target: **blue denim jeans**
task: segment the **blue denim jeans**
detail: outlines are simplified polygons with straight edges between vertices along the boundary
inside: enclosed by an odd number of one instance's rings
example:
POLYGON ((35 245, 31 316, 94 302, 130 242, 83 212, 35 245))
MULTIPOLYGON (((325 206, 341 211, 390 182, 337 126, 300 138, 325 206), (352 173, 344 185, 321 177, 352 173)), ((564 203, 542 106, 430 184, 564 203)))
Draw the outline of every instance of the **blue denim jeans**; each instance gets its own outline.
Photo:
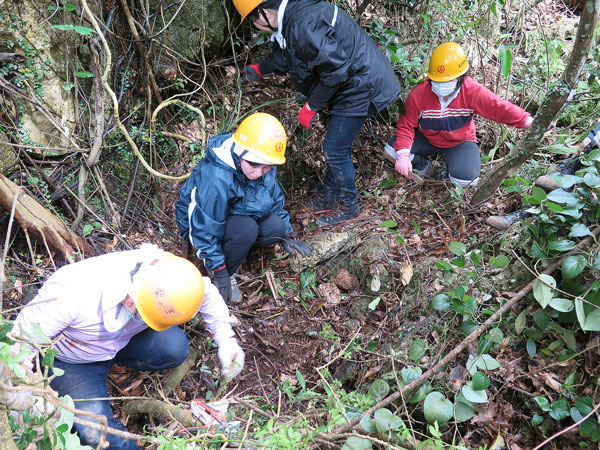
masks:
POLYGON ((323 181, 323 192, 325 197, 337 199, 342 205, 347 207, 358 206, 355 169, 351 157, 351 145, 368 117, 351 117, 332 115, 327 130, 323 143, 324 154, 328 165, 323 181))
MULTIPOLYGON (((64 375, 57 377, 51 382, 51 386, 60 396, 69 395, 75 400, 75 408, 107 417, 108 426, 120 430, 127 431, 120 421, 113 417, 109 400, 76 401, 79 399, 102 398, 109 397, 107 386, 108 371, 114 363, 127 366, 137 370, 159 370, 178 366, 185 360, 189 351, 189 342, 182 330, 175 326, 161 332, 148 328, 132 338, 126 347, 119 351, 114 359, 95 363, 77 364, 66 363, 56 359, 54 366, 65 371, 64 375)), ((79 435, 82 444, 97 447, 102 432, 75 423, 75 428, 79 435)), ((136 450, 140 448, 134 440, 128 439, 107 434, 106 439, 110 445, 110 450, 136 450)), ((96 421, 89 417, 77 416, 83 419, 96 421)))
POLYGON ((226 260, 226 267, 230 275, 235 274, 253 246, 261 247, 273 244, 278 242, 282 242, 286 232, 286 225, 281 217, 273 213, 263 219, 258 221, 249 216, 237 215, 231 215, 227 217, 224 237, 222 247, 226 260))

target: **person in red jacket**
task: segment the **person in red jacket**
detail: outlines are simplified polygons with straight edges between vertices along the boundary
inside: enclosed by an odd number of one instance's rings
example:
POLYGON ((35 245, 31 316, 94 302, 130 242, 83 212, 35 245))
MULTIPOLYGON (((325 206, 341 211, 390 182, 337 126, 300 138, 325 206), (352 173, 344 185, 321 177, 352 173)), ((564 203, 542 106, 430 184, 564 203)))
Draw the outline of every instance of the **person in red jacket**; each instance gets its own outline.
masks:
POLYGON ((481 163, 473 118, 475 113, 491 120, 520 128, 528 128, 533 120, 532 116, 521 108, 499 97, 466 74, 469 67, 465 51, 455 42, 447 42, 435 48, 431 57, 427 74, 427 79, 413 88, 405 102, 405 113, 399 117, 395 138, 391 139, 385 147, 386 157, 394 162, 396 171, 406 177, 415 168, 421 176, 431 175, 431 164, 427 158, 436 154, 441 154, 446 164, 450 181, 462 186, 475 185, 479 182, 481 163))

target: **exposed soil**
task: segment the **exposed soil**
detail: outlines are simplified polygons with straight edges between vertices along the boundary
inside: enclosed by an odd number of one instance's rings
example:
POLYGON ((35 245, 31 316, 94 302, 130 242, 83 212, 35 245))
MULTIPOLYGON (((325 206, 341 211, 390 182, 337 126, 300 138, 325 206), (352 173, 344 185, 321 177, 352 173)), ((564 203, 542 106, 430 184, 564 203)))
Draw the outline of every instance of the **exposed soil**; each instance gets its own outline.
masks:
MULTIPOLYGON (((243 303, 229 308, 238 321, 235 330, 239 341, 246 352, 246 364, 242 374, 227 385, 226 391, 232 395, 263 399, 274 411, 280 408, 284 414, 295 407, 276 393, 287 380, 296 384, 296 371, 301 372, 310 388, 320 381, 316 368, 325 365, 334 357, 329 351, 334 342, 346 346, 359 334, 361 342, 375 341, 377 350, 403 332, 415 328, 424 318, 417 315, 412 319, 402 317, 394 306, 402 294, 402 261, 415 266, 421 259, 432 255, 439 257, 449 252, 447 246, 451 241, 484 240, 496 233, 485 224, 485 216, 517 208, 520 200, 517 196, 499 197, 475 209, 452 198, 453 187, 442 175, 443 161, 435 161, 436 178, 426 179, 423 185, 402 178, 392 188, 381 188, 398 180, 391 164, 382 157, 383 145, 394 130, 372 117, 362 130, 353 147, 362 211, 360 217, 333 229, 354 230, 361 240, 385 230, 378 225, 386 219, 398 222, 398 231, 407 240, 407 246, 399 245, 390 233, 390 255, 384 263, 395 278, 394 289, 382 295, 383 299, 375 310, 367 313, 359 323, 348 320, 348 311, 355 300, 361 297, 364 286, 342 291, 344 296, 340 304, 325 308, 321 297, 307 298, 302 304, 299 293, 299 276, 290 271, 288 257, 279 245, 253 251, 240 269, 239 284, 244 297, 243 303), (274 296, 264 273, 270 269, 286 296, 274 296), (324 324, 329 324, 331 331, 323 334, 324 324)), ((321 121, 309 133, 285 118, 284 123, 289 131, 288 163, 280 169, 280 178, 287 193, 286 204, 299 240, 324 231, 312 225, 315 218, 305 207, 325 166, 321 149, 324 127, 321 121)), ((219 364, 213 347, 204 353, 195 370, 185 378, 174 402, 184 402, 205 397, 206 391, 218 389, 208 369, 215 373, 219 364)), ((165 231, 160 240, 164 248, 182 255, 187 251, 177 234, 174 218, 174 204, 177 200, 177 188, 171 187, 162 196, 164 216, 155 219, 165 231)), ((155 385, 161 378, 154 374, 141 374, 117 367, 110 374, 115 397, 142 395, 149 387, 149 376, 155 385)), ((353 389, 376 374, 384 358, 380 352, 364 350, 355 355, 352 367, 357 373, 347 381, 348 388, 353 389)), ((263 104, 272 98, 292 97, 291 91, 269 85, 270 89, 253 89, 251 104, 263 104)), ((317 285, 334 279, 340 268, 326 264, 315 268, 317 285)), ((297 103, 264 109, 280 117, 294 118, 299 108, 297 103)), ((130 427, 132 431, 140 431, 148 419, 139 417, 130 427)), ((193 342, 204 348, 208 336, 205 331, 193 342)), ((343 360, 339 359, 328 367, 335 374, 343 360)), ((140 243, 148 239, 148 229, 139 235, 140 243)), ((190 249, 186 255, 202 267, 190 249)), ((486 123, 481 120, 480 127, 485 130, 486 123)), ((134 242, 139 238, 130 235, 130 240, 134 242)))
MULTIPOLYGON (((390 233, 390 253, 384 264, 395 280, 393 289, 385 293, 376 309, 367 313, 360 321, 348 320, 348 313, 354 301, 363 297, 363 285, 342 290, 343 298, 336 306, 324 306, 322 297, 300 299, 299 276, 290 271, 288 258, 279 245, 253 251, 242 266, 239 282, 245 300, 230 310, 238 321, 234 329, 246 355, 246 365, 240 376, 230 382, 220 394, 261 399, 264 408, 287 414, 297 407, 280 394, 282 383, 296 383, 296 370, 301 373, 310 388, 320 381, 316 369, 331 362, 337 355, 329 352, 333 344, 348 345, 359 335, 364 348, 353 356, 354 377, 346 378, 346 387, 353 389, 375 376, 385 359, 379 349, 402 333, 418 326, 425 318, 418 315, 402 317, 395 306, 402 293, 402 262, 415 266, 423 257, 448 255, 448 244, 453 241, 467 242, 474 237, 480 243, 497 233, 484 223, 487 215, 504 213, 520 208, 520 194, 498 194, 486 204, 473 208, 451 196, 454 187, 443 178, 443 161, 435 161, 436 175, 422 185, 402 179, 393 185, 396 175, 391 164, 382 157, 383 145, 394 131, 391 118, 372 117, 363 128, 353 147, 362 212, 359 218, 340 225, 337 229, 353 229, 361 239, 386 231, 378 225, 385 220, 394 220, 407 245, 399 245, 390 233), (265 271, 271 271, 285 295, 273 291, 267 281, 265 271), (374 350, 365 350, 369 341, 377 343, 374 350), (324 323, 332 328, 324 333, 324 323)), ((298 239, 305 239, 323 231, 312 225, 315 218, 304 206, 313 193, 325 166, 321 147, 326 113, 308 133, 294 121, 301 103, 272 103, 261 110, 279 117, 288 131, 288 163, 279 171, 282 184, 287 193, 286 204, 298 239)), ((512 429, 513 449, 526 448, 531 441, 528 429, 521 435, 522 413, 516 413, 516 392, 520 389, 530 396, 535 392, 554 394, 553 375, 546 370, 525 381, 515 381, 510 389, 499 389, 497 398, 478 411, 470 426, 461 426, 464 442, 491 443, 497 434, 497 428, 512 429)), ((174 218, 174 205, 178 198, 179 184, 161 182, 158 188, 160 203, 159 211, 149 213, 144 192, 135 194, 127 218, 131 226, 126 232, 127 241, 133 245, 150 241, 201 264, 179 239, 174 218)), ((188 374, 168 400, 182 404, 219 390, 217 349, 207 345, 208 333, 188 326, 187 330, 194 343, 205 350, 195 369, 188 374)), ((134 372, 126 368, 114 367, 111 372, 109 389, 116 398, 149 395, 159 398, 161 374, 134 372)), ((245 92, 243 108, 267 104, 274 99, 295 98, 296 92, 288 88, 287 77, 270 77, 269 81, 261 80, 245 92)), ((503 366, 497 377, 501 381, 529 373, 535 368, 521 361, 518 349, 506 347, 505 354, 497 355, 503 366)), ((25 285, 45 277, 52 269, 50 259, 40 262, 47 270, 34 268, 24 263, 15 269, 22 272, 25 285)), ((163 419, 122 417, 132 432, 138 433, 164 425, 163 419)), ((333 281, 339 268, 326 264, 315 268, 317 284, 333 281)), ((116 238, 99 235, 92 239, 99 252, 111 251, 118 243, 116 238)), ((487 121, 477 118, 478 131, 485 145, 491 144, 494 134, 487 121)), ((5 307, 17 307, 32 296, 13 293, 6 301, 5 307)), ((173 165, 184 172, 191 167, 184 154, 173 165)), ((557 365, 551 370, 562 380, 570 367, 557 365)), ((598 372, 598 365, 591 359, 585 362, 590 374, 598 372)), ((328 367, 333 374, 342 367, 341 357, 328 367)), ((182 127, 178 132, 193 135, 195 130, 182 127)), ((114 402, 116 415, 120 413, 122 401, 114 402)), ((507 149, 502 147, 495 156, 500 158, 507 149)), ((116 177, 112 181, 117 186, 125 183, 116 177)), ((520 136, 520 131, 508 130, 514 136, 520 136)), ((434 342, 444 350, 444 343, 434 342)))

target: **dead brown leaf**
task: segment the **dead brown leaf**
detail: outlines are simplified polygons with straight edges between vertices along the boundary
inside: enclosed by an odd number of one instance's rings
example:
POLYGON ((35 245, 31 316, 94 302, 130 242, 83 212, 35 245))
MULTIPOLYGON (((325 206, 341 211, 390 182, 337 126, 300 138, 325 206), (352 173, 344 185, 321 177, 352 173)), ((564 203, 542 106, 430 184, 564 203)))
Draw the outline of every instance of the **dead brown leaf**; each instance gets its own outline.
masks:
POLYGON ((477 407, 477 413, 471 420, 471 424, 476 424, 481 426, 488 425, 492 425, 496 423, 497 412, 497 408, 495 403, 488 402, 477 407))
POLYGON ((403 286, 407 286, 411 279, 413 275, 413 269, 411 264, 407 262, 403 262, 402 265, 402 275, 401 282, 403 286))
POLYGON ((21 298, 23 294, 23 282, 19 279, 17 279, 14 284, 14 289, 11 293, 10 295, 10 299, 14 301, 19 301, 21 298))
POLYGON ((177 77, 177 69, 174 67, 169 67, 163 72, 163 76, 169 81, 175 81, 177 77))
POLYGON ((371 368, 365 372, 361 380, 361 383, 366 381, 367 380, 372 378, 380 371, 384 364, 384 362, 382 362, 376 366, 371 368))

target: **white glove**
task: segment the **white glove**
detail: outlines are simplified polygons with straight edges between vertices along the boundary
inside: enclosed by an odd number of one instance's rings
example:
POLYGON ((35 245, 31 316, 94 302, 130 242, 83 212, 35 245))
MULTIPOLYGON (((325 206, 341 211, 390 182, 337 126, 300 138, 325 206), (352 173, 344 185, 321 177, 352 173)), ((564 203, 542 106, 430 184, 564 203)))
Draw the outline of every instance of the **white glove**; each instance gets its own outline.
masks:
POLYGON ((228 378, 232 378, 238 375, 242 371, 245 360, 245 354, 235 338, 230 338, 221 342, 218 349, 218 355, 221 365, 221 371, 222 375, 228 378))

